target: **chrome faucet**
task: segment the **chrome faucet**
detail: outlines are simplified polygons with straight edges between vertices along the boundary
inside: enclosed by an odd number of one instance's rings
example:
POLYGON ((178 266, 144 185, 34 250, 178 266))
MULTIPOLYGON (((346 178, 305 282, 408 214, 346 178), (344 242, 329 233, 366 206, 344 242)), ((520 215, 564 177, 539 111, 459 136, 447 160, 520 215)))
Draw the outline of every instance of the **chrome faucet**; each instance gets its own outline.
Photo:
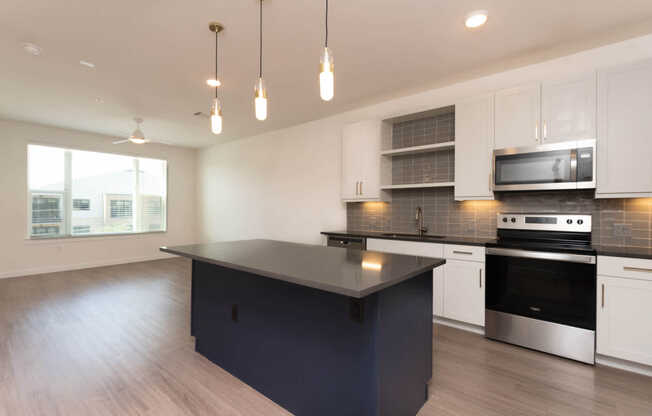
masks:
POLYGON ((417 208, 416 206, 416 213, 415 217, 416 229, 419 236, 423 236, 423 234, 427 232, 427 227, 424 226, 423 221, 423 213, 422 208, 418 206, 417 208))

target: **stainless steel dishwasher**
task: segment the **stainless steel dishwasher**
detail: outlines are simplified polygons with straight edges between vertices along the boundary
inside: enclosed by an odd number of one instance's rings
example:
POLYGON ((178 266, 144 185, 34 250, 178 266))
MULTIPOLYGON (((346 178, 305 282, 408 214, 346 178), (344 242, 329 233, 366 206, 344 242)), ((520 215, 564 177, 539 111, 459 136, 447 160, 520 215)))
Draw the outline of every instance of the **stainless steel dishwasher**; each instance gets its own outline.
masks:
POLYGON ((333 236, 329 235, 327 241, 327 246, 332 247, 350 248, 353 249, 366 250, 366 239, 362 237, 333 236))

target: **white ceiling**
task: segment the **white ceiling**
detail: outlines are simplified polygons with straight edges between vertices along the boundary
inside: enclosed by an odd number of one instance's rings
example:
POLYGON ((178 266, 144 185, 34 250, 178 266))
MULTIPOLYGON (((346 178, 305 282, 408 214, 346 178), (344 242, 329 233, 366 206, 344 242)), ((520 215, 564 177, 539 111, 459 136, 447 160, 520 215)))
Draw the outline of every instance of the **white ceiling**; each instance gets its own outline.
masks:
POLYGON ((137 115, 146 118, 143 128, 148 138, 188 146, 203 146, 256 134, 341 112, 355 107, 442 84, 507 65, 519 65, 547 50, 562 53, 652 31, 652 1, 648 0, 330 0, 330 45, 335 56, 336 94, 332 103, 319 100, 317 71, 323 36, 323 0, 264 0, 264 73, 269 95, 269 116, 266 122, 255 121, 253 110, 253 85, 257 75, 257 0, 138 0, 89 1, 85 0, 3 0, 0 4, 0 116, 124 137, 134 128, 131 118, 137 115), (192 116, 193 111, 208 111, 212 92, 204 83, 213 71, 214 36, 208 31, 208 22, 217 19, 227 27, 220 37, 225 131, 219 136, 211 135, 208 119, 192 116), (474 9, 488 9, 489 21, 483 28, 471 31, 464 27, 464 16, 474 9), (44 49, 38 58, 25 53, 20 44, 31 41, 44 49), (81 59, 96 63, 95 70, 78 65, 81 59))

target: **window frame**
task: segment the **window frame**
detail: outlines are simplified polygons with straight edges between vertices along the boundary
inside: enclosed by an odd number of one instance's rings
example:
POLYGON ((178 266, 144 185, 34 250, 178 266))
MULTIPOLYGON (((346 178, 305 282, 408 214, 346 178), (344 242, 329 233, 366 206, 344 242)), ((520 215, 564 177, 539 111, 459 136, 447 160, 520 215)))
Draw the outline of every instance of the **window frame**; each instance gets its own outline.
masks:
MULTIPOLYGON (((25 158, 26 174, 25 187, 27 196, 26 201, 27 208, 26 235, 25 240, 31 241, 46 240, 62 240, 98 238, 103 239, 115 237, 141 236, 147 234, 156 234, 167 233, 168 227, 168 203, 169 181, 169 159, 162 157, 146 156, 133 152, 127 152, 123 153, 102 151, 91 148, 67 146, 45 142, 33 141, 28 141, 25 146, 25 158), (61 224, 64 230, 62 234, 51 236, 44 236, 32 235, 32 192, 29 185, 29 172, 30 168, 29 153, 29 146, 41 146, 61 149, 67 151, 64 163, 64 181, 69 183, 71 170, 70 166, 72 151, 91 152, 132 158, 137 165, 139 159, 149 159, 165 162, 165 194, 161 197, 162 213, 163 217, 161 223, 165 229, 150 231, 151 230, 123 232, 79 234, 73 234, 71 220, 73 209, 72 197, 69 184, 63 192, 63 220, 61 224)), ((45 193, 61 193, 58 191, 49 191, 45 193)))

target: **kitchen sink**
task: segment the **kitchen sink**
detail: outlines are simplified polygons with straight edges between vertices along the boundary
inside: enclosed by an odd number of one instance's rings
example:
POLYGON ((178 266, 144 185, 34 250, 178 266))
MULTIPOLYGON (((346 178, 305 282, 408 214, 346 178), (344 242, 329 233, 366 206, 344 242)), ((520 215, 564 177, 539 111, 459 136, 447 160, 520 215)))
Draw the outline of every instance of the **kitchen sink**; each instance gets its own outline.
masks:
POLYGON ((434 239, 440 239, 445 237, 443 236, 435 235, 431 235, 427 234, 421 235, 414 233, 383 233, 382 236, 397 238, 405 237, 408 238, 434 239))

